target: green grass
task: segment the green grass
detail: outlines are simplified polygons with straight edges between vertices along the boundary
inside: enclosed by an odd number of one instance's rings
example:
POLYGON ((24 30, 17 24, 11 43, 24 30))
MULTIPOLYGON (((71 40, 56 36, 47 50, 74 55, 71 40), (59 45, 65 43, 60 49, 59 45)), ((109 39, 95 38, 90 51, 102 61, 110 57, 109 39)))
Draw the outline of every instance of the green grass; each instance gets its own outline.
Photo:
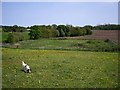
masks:
POLYGON ((0 41, 5 41, 7 39, 8 33, 6 32, 0 32, 0 41))
MULTIPOLYGON (((78 51, 50 50, 39 50, 19 49, 13 49, 3 48, 2 52, 3 54, 2 59, 2 65, 3 70, 2 75, 3 82, 2 83, 3 88, 16 88, 20 87, 25 88, 64 88, 108 88, 113 88, 117 87, 118 83, 117 81, 118 73, 118 54, 114 52, 98 52, 82 51, 78 51), (24 73, 21 69, 21 61, 24 61, 29 64, 33 72, 29 73, 24 73)), ((60 41, 64 44, 64 41, 60 41)))
MULTIPOLYGON (((118 53, 114 52, 111 52, 117 49, 117 45, 116 45, 110 41, 100 40, 90 40, 70 39, 58 38, 34 40, 27 40, 29 38, 28 33, 29 32, 24 32, 23 35, 26 39, 27 41, 24 41, 20 42, 19 49, 13 49, 17 47, 13 44, 5 44, 3 45, 2 56, 2 65, 3 70, 2 77, 3 81, 2 84, 3 88, 20 88, 18 87, 27 88, 77 88, 114 88, 118 86, 118 81, 117 83, 118 75, 118 53), (21 61, 24 61, 29 64, 33 72, 29 73, 25 73, 21 70, 22 66, 21 65, 21 61), (93 51, 112 51, 110 52, 91 52, 93 51), (3 48, 6 47, 8 48, 3 48)), ((1 34, 2 36, 3 41, 6 40, 7 36, 8 33, 3 32, 5 33, 1 34)))
MULTIPOLYGON (((35 49, 39 50, 37 49, 42 50, 72 50, 76 51, 74 50, 81 51, 79 50, 86 51, 117 51, 118 46, 113 43, 109 42, 105 42, 104 40, 88 40, 72 39, 58 40, 54 39, 42 39, 38 40, 32 40, 24 41, 20 42, 19 48, 26 49, 35 49)), ((7 46, 5 46, 3 47, 8 47, 15 48, 15 45, 11 45, 7 46)))

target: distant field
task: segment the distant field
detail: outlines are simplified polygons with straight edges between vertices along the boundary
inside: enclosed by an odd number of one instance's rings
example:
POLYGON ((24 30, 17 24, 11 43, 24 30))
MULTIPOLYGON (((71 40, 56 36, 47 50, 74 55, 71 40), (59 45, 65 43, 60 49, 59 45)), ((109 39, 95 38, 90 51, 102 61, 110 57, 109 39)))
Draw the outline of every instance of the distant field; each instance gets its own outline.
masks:
POLYGON ((93 34, 91 35, 87 35, 82 38, 89 39, 109 39, 113 41, 118 43, 118 33, 120 33, 120 31, 118 30, 92 30, 93 34))
POLYGON ((7 49, 3 48, 2 52, 3 54, 2 61, 3 67, 2 65, 3 71, 2 84, 3 88, 21 88, 19 87, 26 88, 66 88, 113 88, 117 87, 118 84, 117 80, 118 74, 118 55, 117 53, 103 52, 99 52, 79 51, 71 51, 51 50, 37 50, 17 49, 7 49), (24 73, 21 69, 21 61, 25 61, 26 62, 31 66, 32 72, 33 73, 24 73))

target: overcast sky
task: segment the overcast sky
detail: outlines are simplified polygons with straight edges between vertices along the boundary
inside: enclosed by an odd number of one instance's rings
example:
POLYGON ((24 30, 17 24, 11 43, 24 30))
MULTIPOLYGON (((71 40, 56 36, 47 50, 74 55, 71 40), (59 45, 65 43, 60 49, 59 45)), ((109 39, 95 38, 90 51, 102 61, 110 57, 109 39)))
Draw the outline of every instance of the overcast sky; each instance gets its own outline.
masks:
POLYGON ((53 24, 71 24, 75 26, 93 25, 103 24, 107 23, 106 24, 110 23, 113 24, 117 24, 118 22, 118 3, 116 2, 55 2, 57 3, 53 2, 2 2, 2 24, 5 25, 14 25, 27 26, 31 26, 37 24, 37 25, 41 25, 46 24, 44 25, 53 24))

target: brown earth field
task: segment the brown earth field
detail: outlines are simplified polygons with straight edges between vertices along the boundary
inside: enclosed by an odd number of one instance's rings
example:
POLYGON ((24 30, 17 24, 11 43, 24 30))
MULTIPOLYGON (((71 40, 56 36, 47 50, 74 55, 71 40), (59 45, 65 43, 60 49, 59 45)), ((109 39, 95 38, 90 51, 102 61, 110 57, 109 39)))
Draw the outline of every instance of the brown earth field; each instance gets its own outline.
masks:
POLYGON ((70 38, 75 38, 88 39, 102 39, 103 40, 108 39, 116 43, 118 43, 119 38, 118 40, 118 38, 120 34, 120 30, 92 30, 92 35, 88 35, 77 37, 72 37, 70 38), (119 33, 119 34, 118 35, 118 33, 119 33))
POLYGON ((118 43, 118 38, 120 31, 120 30, 92 30, 93 34, 92 32, 92 35, 89 35, 83 37, 86 39, 109 39, 117 43, 118 43))

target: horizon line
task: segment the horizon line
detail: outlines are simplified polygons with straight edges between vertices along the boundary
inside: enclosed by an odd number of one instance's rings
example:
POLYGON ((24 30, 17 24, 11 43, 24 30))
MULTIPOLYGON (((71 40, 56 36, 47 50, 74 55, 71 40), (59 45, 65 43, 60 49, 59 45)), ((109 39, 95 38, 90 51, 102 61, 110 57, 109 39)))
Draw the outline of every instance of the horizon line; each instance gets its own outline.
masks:
POLYGON ((54 24, 57 25, 57 26, 60 25, 71 25, 75 27, 79 26, 80 27, 89 26, 93 26, 106 25, 120 25, 119 23, 106 23, 102 24, 104 23, 94 25, 90 24, 80 25, 66 24, 58 24, 53 23, 53 24, 40 24, 27 25, 20 25, 16 24, 10 25, 0 25, 1 26, 14 26, 15 25, 24 27, 28 27, 36 25, 39 26, 45 25, 46 26, 50 25, 51 26, 54 24))

